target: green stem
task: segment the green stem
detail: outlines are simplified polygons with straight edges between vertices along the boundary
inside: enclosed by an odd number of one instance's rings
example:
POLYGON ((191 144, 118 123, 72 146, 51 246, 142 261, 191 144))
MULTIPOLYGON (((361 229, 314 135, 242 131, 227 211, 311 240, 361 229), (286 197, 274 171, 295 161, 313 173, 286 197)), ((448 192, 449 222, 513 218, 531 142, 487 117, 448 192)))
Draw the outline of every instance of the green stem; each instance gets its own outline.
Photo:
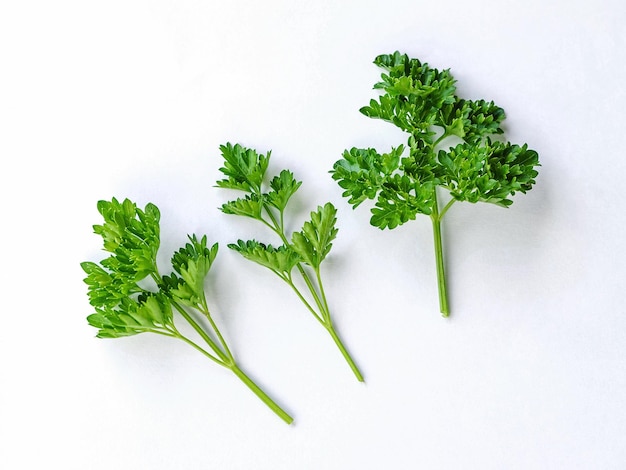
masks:
MULTIPOLYGON (((437 275, 440 309, 441 312, 444 317, 449 317, 449 308, 448 304, 446 280, 444 266, 443 249, 441 233, 441 218, 444 212, 440 215, 435 190, 434 197, 433 210, 431 216, 433 227, 434 242, 436 259, 437 275)), ((447 208, 451 205, 449 204, 446 208, 447 208)))
POLYGON ((433 153, 435 148, 443 139, 444 139, 450 135, 448 133, 444 131, 444 132, 432 145, 433 153))
POLYGON ((364 382, 364 379, 361 373, 356 364, 341 341, 338 335, 334 329, 332 324, 328 323, 330 324, 326 324, 326 328, 329 333, 345 359, 348 363, 353 372, 356 377, 360 382, 364 382))
POLYGON ((276 403, 249 377, 235 365, 230 368, 240 380, 245 384, 275 413, 288 424, 293 423, 293 418, 276 403))
POLYGON ((440 212, 439 215, 439 219, 442 220, 445 214, 449 209, 456 201, 456 199, 452 198, 440 212))
POLYGON ((308 274, 300 262, 296 266, 301 276, 305 282, 317 306, 322 314, 324 311, 324 307, 320 298, 308 274))
POLYGON ((221 344, 224 350, 231 360, 235 360, 229 348, 220 331, 211 316, 205 297, 202 299, 202 303, 200 311, 203 313, 208 320, 217 337, 221 344))
POLYGON ((281 276, 290 286, 294 291, 298 297, 312 314, 322 325, 326 325, 323 319, 319 315, 312 307, 310 304, 304 297, 300 291, 295 285, 291 279, 285 278, 281 276))
POLYGON ((338 347, 359 381, 363 382, 364 380, 362 375, 358 368, 345 347, 341 341, 333 327, 331 319, 328 310, 321 310, 322 317, 315 311, 302 295, 295 285, 288 278, 286 281, 296 293, 300 299, 317 320, 320 322, 329 333, 338 347))
POLYGON ((213 361, 222 366, 228 367, 227 364, 218 359, 204 349, 188 338, 178 333, 175 337, 180 339, 194 348, 206 356, 213 361))
MULTIPOLYGON (((319 310, 319 314, 313 309, 309 302, 308 303, 291 279, 285 279, 308 309, 315 317, 328 331, 355 375, 359 381, 363 382, 364 378, 345 347, 341 341, 333 327, 329 309, 321 278, 319 267, 315 268, 316 278, 320 291, 319 295, 316 289, 313 282, 300 262, 296 266, 317 306, 319 310)), ((291 246, 284 233, 282 226, 282 219, 280 226, 270 208, 266 206, 265 208, 268 215, 274 226, 270 224, 266 223, 281 239, 286 246, 291 247, 291 246)))
POLYGON ((232 356, 227 356, 208 335, 198 323, 186 312, 184 308, 177 304, 178 303, 172 302, 175 307, 183 317, 194 329, 205 341, 221 360, 225 363, 232 363, 232 356))
POLYGON ((321 299, 323 303, 324 308, 322 311, 322 313, 327 322, 330 324, 331 321, 330 316, 330 312, 328 304, 323 285, 320 272, 319 266, 315 268, 315 272, 317 280, 321 295, 321 299))
MULTIPOLYGON (((301 263, 297 263, 296 266, 299 272, 306 284, 316 304, 320 310, 322 313, 324 309, 321 300, 309 276, 304 268, 301 263)), ((281 239, 286 247, 292 247, 285 234, 283 229, 278 223, 270 208, 265 205, 265 209, 272 222, 274 225, 274 227, 266 223, 281 239)))

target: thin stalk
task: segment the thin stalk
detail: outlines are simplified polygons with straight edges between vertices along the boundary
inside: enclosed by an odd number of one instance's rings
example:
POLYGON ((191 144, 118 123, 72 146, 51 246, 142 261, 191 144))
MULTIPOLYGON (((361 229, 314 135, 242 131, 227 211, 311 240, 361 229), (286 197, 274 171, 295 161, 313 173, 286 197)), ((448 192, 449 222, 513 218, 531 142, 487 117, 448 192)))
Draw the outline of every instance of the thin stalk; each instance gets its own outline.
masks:
MULTIPOLYGON (((306 284, 314 300, 321 312, 323 312, 324 308, 320 298, 309 276, 304 268, 300 262, 296 266, 299 272, 306 284)), ((269 224, 267 224, 281 239, 286 246, 291 247, 290 243, 286 237, 283 230, 279 225, 275 217, 269 208, 265 207, 266 211, 275 227, 273 227, 269 224)))
POLYGON ((444 139, 450 135, 446 133, 448 132, 444 132, 432 145, 432 148, 434 152, 434 148, 444 139))
POLYGON ((213 361, 222 366, 227 367, 229 366, 211 354, 191 340, 181 334, 177 334, 179 335, 173 336, 180 339, 194 348, 200 352, 213 361))
MULTIPOLYGON (((233 358, 230 354, 230 360, 220 360, 188 338, 176 331, 172 336, 177 337, 191 346, 219 365, 229 368, 241 380, 273 411, 284 421, 288 424, 293 423, 293 418, 287 413, 277 404, 257 385, 246 375, 239 368, 235 363, 233 358)), ((216 352, 220 351, 210 338, 205 333, 201 335, 216 352)), ((197 328, 202 329, 186 312, 183 315, 192 325, 200 334, 197 328)))
POLYGON ((322 281, 319 265, 315 270, 317 280, 321 295, 321 299, 324 305, 324 310, 322 310, 322 313, 328 323, 332 322, 331 321, 330 316, 330 312, 322 281))
POLYGON ((364 379, 361 373, 356 364, 343 344, 340 339, 337 333, 334 329, 332 324, 326 324, 326 328, 329 333, 345 359, 349 365, 357 379, 361 382, 364 382, 364 379))
POLYGON ((440 212, 439 215, 439 219, 442 220, 445 214, 454 203, 455 201, 456 203, 456 199, 452 198, 440 212))
MULTIPOLYGON (((319 295, 316 289, 313 282, 300 262, 296 266, 299 272, 307 286, 319 310, 319 315, 306 300, 290 278, 285 279, 308 309, 330 334, 339 349, 352 370, 359 381, 363 382, 364 378, 350 355, 337 334, 333 327, 329 309, 320 274, 319 267, 315 268, 316 279, 320 290, 319 295)), ((286 246, 291 246, 284 233, 282 226, 282 219, 280 225, 269 207, 265 207, 267 213, 274 226, 266 223, 281 239, 286 246)))
POLYGON ((203 329, 181 306, 176 303, 172 303, 175 307, 183 317, 205 341, 216 354, 223 362, 228 364, 232 363, 232 357, 227 356, 208 335, 203 329))
MULTIPOLYGON (((433 208, 431 216, 433 227, 434 243, 436 259, 437 275, 439 297, 440 311, 444 317, 449 317, 449 311, 446 280, 444 265, 443 248, 441 233, 441 217, 443 213, 440 216, 437 199, 436 190, 434 193, 434 199, 433 208)), ((446 208, 450 207, 450 202, 446 207, 446 208)))
POLYGON ((229 348, 220 331, 214 321, 211 315, 207 305, 206 298, 203 298, 201 308, 200 310, 205 316, 208 320, 210 324, 222 346, 224 350, 231 360, 234 360, 233 354, 231 352, 229 348))
POLYGON ((323 318, 319 316, 319 314, 314 310, 310 304, 304 297, 300 291, 295 285, 292 280, 287 278, 283 278, 290 286, 294 291, 298 297, 304 304, 307 308, 320 323, 324 326, 327 326, 323 318))
POLYGON ((327 328, 336 345, 337 345, 355 375, 360 382, 364 382, 364 379, 356 364, 343 344, 333 326, 330 314, 330 310, 328 304, 319 268, 318 266, 315 270, 318 284, 320 289, 321 295, 325 308, 325 316, 327 328))
POLYGON ((321 310, 322 316, 321 318, 318 314, 306 300, 294 284, 289 280, 287 280, 288 284, 292 287, 300 299, 315 317, 324 327, 328 331, 352 370, 359 381, 363 382, 364 380, 362 375, 358 368, 334 329, 323 290, 323 287, 320 281, 320 287, 324 301, 327 309, 321 310))
POLYGON ((323 313, 324 311, 324 307, 320 298, 308 274, 300 262, 296 266, 301 276, 305 282, 313 298, 319 309, 323 313))
POLYGON ((238 378, 245 384, 276 414, 289 425, 293 422, 293 418, 276 403, 250 378, 242 371, 237 366, 233 364, 231 369, 238 378))

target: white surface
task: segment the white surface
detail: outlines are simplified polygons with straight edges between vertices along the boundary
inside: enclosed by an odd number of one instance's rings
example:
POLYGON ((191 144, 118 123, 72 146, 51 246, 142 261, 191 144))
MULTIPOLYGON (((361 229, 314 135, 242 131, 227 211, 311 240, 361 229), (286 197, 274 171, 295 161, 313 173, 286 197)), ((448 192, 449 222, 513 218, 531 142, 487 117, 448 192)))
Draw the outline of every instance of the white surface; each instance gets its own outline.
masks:
POLYGON ((626 103, 626 8, 622 1, 328 1, 122 1, 3 2, 0 10, 0 152, 2 159, 2 326, 0 330, 0 468, 127 469, 621 469, 626 468, 626 342, 623 177, 626 167, 622 141, 626 103), (427 217, 385 233, 369 226, 367 210, 352 211, 327 173, 346 146, 395 146, 403 137, 390 125, 363 117, 357 110, 370 100, 379 71, 371 63, 375 55, 398 49, 453 72, 465 97, 493 99, 506 110, 508 137, 538 150, 542 165, 535 190, 518 197, 509 211, 490 205, 457 205, 448 214, 444 231, 453 317, 444 321, 438 311, 431 232, 427 217), (296 425, 287 427, 238 381, 183 344, 147 335, 119 340, 97 340, 83 318, 90 312, 79 261, 100 259, 100 240, 90 230, 99 220, 95 201, 115 196, 161 207, 164 261, 189 232, 205 233, 223 246, 209 283, 217 292, 209 302, 244 369, 296 417, 296 425), (297 224, 317 204, 330 200, 339 208, 339 235, 324 272, 337 327, 366 376, 367 385, 357 384, 332 342, 279 280, 226 249, 224 244, 240 237, 265 235, 254 223, 226 216, 215 208, 232 195, 212 187, 218 176, 219 144, 230 140, 273 152, 272 171, 288 166, 303 182, 297 224))

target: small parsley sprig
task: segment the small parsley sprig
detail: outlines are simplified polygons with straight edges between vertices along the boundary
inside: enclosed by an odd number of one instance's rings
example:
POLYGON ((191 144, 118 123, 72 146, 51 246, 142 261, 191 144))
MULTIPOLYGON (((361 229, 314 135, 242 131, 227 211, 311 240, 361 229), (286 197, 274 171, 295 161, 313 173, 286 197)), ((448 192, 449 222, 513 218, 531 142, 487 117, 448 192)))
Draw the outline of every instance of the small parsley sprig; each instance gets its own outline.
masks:
POLYGON ((85 261, 81 265, 87 276, 84 281, 88 286, 89 303, 95 308, 95 312, 87 317, 88 323, 98 329, 97 338, 116 338, 145 333, 153 333, 182 340, 219 365, 230 370, 241 380, 271 409, 288 424, 294 420, 239 368, 232 353, 209 311, 204 285, 205 278, 209 271, 218 252, 218 244, 208 246, 206 237, 189 236, 189 242, 173 254, 171 261, 173 273, 161 276, 156 261, 160 243, 160 212, 154 204, 148 203, 143 211, 127 198, 121 202, 114 198, 110 201, 99 201, 97 207, 104 220, 103 225, 94 225, 94 232, 103 238, 105 251, 111 255, 98 263, 85 261), (178 313, 207 345, 208 349, 182 333, 176 325, 174 312, 178 313), (197 316, 203 318, 204 322, 198 321, 197 316), (145 287, 151 284, 156 287, 145 287))
POLYGON ((407 145, 400 145, 383 154, 372 148, 353 148, 344 152, 342 159, 336 162, 331 172, 333 177, 344 190, 343 195, 354 208, 367 199, 376 199, 370 221, 372 225, 381 229, 392 229, 414 218, 420 213, 430 216, 433 225, 440 307, 443 316, 449 316, 449 310, 441 233, 441 220, 456 201, 487 202, 508 208, 513 202, 509 197, 518 192, 525 193, 531 189, 537 176, 538 154, 525 144, 521 146, 494 138, 503 132, 501 124, 505 116, 504 109, 484 100, 471 101, 456 96, 455 80, 448 70, 440 71, 406 55, 396 52, 390 55, 380 55, 373 62, 383 69, 382 78, 373 88, 383 91, 381 96, 360 110, 365 116, 390 122, 409 134, 407 145), (440 205, 438 187, 449 192, 448 200, 440 205), (458 143, 451 147, 450 142, 455 139, 458 143))
POLYGON ((264 183, 266 171, 269 164, 271 152, 260 154, 256 150, 228 143, 220 147, 225 166, 219 169, 227 178, 217 182, 218 187, 243 191, 246 196, 223 204, 220 209, 227 214, 249 217, 260 222, 277 235, 282 244, 277 247, 254 240, 240 240, 227 246, 246 258, 267 268, 287 283, 315 318, 329 333, 359 381, 364 381, 363 376, 340 339, 333 324, 321 276, 320 266, 328 254, 337 233, 336 222, 336 208, 329 202, 312 212, 310 221, 305 222, 301 231, 294 232, 289 240, 285 230, 285 211, 290 199, 302 183, 296 180, 292 172, 284 169, 270 180, 268 188, 264 183), (294 269, 296 274, 304 283, 309 294, 307 299, 294 278, 294 269))

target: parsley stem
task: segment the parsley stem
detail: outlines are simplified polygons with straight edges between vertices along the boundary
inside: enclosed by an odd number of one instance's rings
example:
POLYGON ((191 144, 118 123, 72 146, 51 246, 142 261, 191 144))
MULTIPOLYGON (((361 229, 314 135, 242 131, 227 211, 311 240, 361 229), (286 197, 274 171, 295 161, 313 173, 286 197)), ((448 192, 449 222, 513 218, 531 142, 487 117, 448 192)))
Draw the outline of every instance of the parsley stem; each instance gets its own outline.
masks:
MULTIPOLYGON (((321 309, 322 316, 315 311, 307 300, 305 299, 300 291, 290 279, 284 279, 292 288, 297 295, 307 308, 313 315, 324 327, 328 331, 352 370, 359 381, 363 382, 364 380, 362 375, 352 358, 338 336, 334 329, 327 304, 325 309, 321 309)), ((325 303, 325 297, 323 289, 320 283, 323 298, 325 303)))
POLYGON ((444 132, 432 145, 433 152, 434 152, 434 148, 443 140, 450 135, 445 131, 444 132))
POLYGON ((316 290, 308 274, 300 262, 296 266, 299 272, 306 284, 313 298, 319 309, 322 314, 324 313, 324 307, 316 290))
MULTIPOLYGON (((288 424, 293 423, 293 418, 287 413, 277 404, 251 379, 238 368, 232 355, 228 350, 228 355, 230 359, 223 357, 224 355, 210 338, 182 307, 176 305, 176 307, 183 316, 211 347, 216 353, 220 353, 220 360, 191 340, 180 333, 176 330, 171 336, 177 337, 197 350, 213 361, 220 365, 229 368, 241 380, 273 411, 284 421, 288 424)), ((220 341, 223 342, 223 338, 219 334, 219 330, 215 327, 216 334, 220 336, 220 341)), ((214 325, 213 320, 210 324, 214 325)))
POLYGON ((173 304, 178 311, 181 315, 205 341, 216 354, 220 359, 222 361, 227 364, 233 362, 232 356, 228 356, 222 351, 208 334, 204 330, 191 316, 184 308, 177 304, 178 303, 173 302, 173 304))
POLYGON ((314 310, 310 304, 304 297, 300 291, 296 286, 291 279, 287 278, 283 278, 291 287, 299 298, 313 315, 322 325, 327 326, 323 318, 314 310))
POLYGON ((202 300, 201 309, 199 309, 205 316, 208 320, 217 337, 225 351, 228 356, 233 360, 234 358, 229 348, 220 331, 214 321, 211 315, 206 301, 206 297, 203 297, 202 300))
MULTIPOLYGON (((316 304, 323 314, 324 307, 316 290, 309 276, 301 263, 297 263, 296 266, 299 272, 307 286, 316 304)), ((266 223, 281 239, 286 246, 291 248, 292 246, 286 236, 282 227, 278 223, 274 215, 269 207, 264 206, 266 211, 274 225, 266 223)))
POLYGON ((364 382, 364 379, 359 369, 347 350, 340 339, 331 322, 326 323, 326 328, 329 333, 345 359, 349 365, 359 382, 364 382))
POLYGON ((206 311, 202 311, 208 318, 214 330, 227 352, 228 358, 219 348, 196 321, 178 304, 174 304, 181 314, 207 343, 219 357, 219 359, 198 345, 193 341, 181 334, 176 329, 175 336, 179 338, 218 364, 228 368, 241 380, 273 411, 288 424, 293 423, 293 418, 288 414, 277 404, 255 383, 239 369, 223 338, 212 319, 207 308, 206 311))
POLYGON ((330 312, 321 276, 319 265, 315 270, 317 280, 321 295, 322 300, 324 304, 324 309, 322 313, 325 319, 325 325, 331 336, 349 365, 356 377, 360 382, 364 382, 364 379, 359 369, 340 339, 332 323, 330 312))
POLYGON ((431 217, 433 228, 434 241, 436 260, 437 276, 439 296, 440 310, 444 317, 449 317, 449 311, 446 280, 444 267, 443 248, 441 233, 441 219, 446 210, 450 207, 451 203, 448 203, 440 215, 437 199, 436 190, 433 190, 434 199, 431 217))
POLYGON ((452 198, 440 212, 439 215, 439 220, 442 220, 445 214, 454 203, 455 201, 456 203, 456 199, 452 198))
MULTIPOLYGON (((315 268, 315 273, 319 290, 318 294, 313 281, 301 263, 297 263, 296 267, 307 286, 319 310, 319 313, 315 312, 310 303, 306 301, 302 294, 290 279, 287 281, 307 308, 328 331, 358 380, 363 382, 364 378, 350 355, 337 334, 333 327, 329 309, 320 274, 319 266, 315 268)), ((291 247, 290 243, 286 237, 282 224, 282 219, 280 225, 271 211, 270 207, 265 206, 265 209, 274 226, 270 224, 266 223, 281 239, 286 246, 291 247)))
POLYGON ((323 285, 320 272, 319 265, 315 270, 316 277, 320 291, 321 296, 321 300, 323 303, 324 308, 321 312, 328 323, 332 322, 331 321, 330 316, 330 312, 323 285))
POLYGON ((245 384, 275 413, 284 421, 288 424, 293 423, 293 418, 276 403, 250 378, 236 365, 232 364, 231 369, 236 376, 245 384))
POLYGON ((228 367, 227 364, 220 360, 204 349, 188 338, 183 335, 178 333, 175 337, 180 339, 194 348, 206 356, 213 361, 222 366, 228 367))

